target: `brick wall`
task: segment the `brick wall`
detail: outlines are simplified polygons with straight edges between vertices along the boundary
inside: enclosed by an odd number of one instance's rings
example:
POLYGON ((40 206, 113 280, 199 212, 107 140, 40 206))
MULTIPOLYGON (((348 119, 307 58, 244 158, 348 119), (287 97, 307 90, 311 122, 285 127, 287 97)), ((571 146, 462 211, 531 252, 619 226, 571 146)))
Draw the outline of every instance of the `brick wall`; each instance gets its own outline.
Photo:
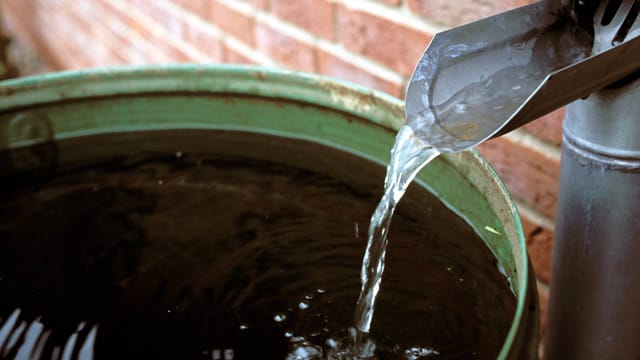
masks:
MULTIPOLYGON (((5 25, 14 36, 36 47, 54 69, 73 69, 106 65, 178 62, 243 63, 282 67, 325 74, 353 81, 401 98, 416 61, 435 32, 460 24, 529 3, 528 0, 194 0, 2 0, 5 25)), ((539 287, 544 307, 550 276, 550 261, 559 167, 560 128, 563 114, 559 111, 505 136, 482 145, 478 148, 499 172, 517 201, 522 214, 530 253, 539 281, 539 287)))

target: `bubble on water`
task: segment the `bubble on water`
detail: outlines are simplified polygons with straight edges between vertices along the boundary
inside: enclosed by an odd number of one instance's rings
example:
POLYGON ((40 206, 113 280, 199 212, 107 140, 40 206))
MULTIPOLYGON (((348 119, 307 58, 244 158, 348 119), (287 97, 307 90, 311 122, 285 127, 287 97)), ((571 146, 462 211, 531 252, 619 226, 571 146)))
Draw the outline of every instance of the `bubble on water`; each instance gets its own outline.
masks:
POLYGON ((301 310, 305 310, 309 308, 309 303, 305 301, 301 301, 298 305, 298 308, 301 310))
POLYGON ((285 331, 284 337, 287 338, 291 338, 293 335, 294 334, 288 331, 286 333, 285 331))
POLYGON ((281 323, 282 322, 286 320, 286 315, 283 313, 276 313, 273 318, 275 322, 281 323))
POLYGON ((315 291, 319 294, 324 294, 326 290, 321 288, 319 288, 315 291))
MULTIPOLYGON (((312 300, 313 298, 313 296, 309 295, 305 295, 304 299, 305 298, 307 300, 312 300)), ((1 277, 0 279, 1 281, 1 277)))

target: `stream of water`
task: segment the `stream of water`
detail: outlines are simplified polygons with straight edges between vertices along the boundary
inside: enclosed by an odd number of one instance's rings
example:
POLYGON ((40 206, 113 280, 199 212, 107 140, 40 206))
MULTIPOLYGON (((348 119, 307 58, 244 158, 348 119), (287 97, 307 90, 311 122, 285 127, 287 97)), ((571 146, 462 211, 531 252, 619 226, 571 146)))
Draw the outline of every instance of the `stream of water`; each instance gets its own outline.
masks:
MULTIPOLYGON (((362 285, 354 316, 355 327, 359 333, 358 340, 370 331, 371 324, 374 313, 376 297, 379 291, 384 270, 386 248, 389 240, 388 235, 394 210, 410 184, 420 170, 440 154, 436 150, 428 146, 416 137, 411 127, 405 125, 399 130, 395 144, 391 152, 391 159, 388 166, 384 186, 384 193, 371 218, 368 233, 368 241, 361 269, 361 279, 362 285)), ((363 341, 356 341, 356 348, 358 352, 365 351, 366 346, 362 346, 363 341)))

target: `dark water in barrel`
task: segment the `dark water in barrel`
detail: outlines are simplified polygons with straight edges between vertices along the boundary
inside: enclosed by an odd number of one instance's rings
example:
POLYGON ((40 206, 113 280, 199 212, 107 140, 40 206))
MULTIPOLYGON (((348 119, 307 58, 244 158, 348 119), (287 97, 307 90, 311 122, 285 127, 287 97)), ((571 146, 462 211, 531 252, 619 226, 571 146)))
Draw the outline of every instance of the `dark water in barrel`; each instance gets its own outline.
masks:
MULTIPOLYGON (((40 324, 42 332, 32 331, 45 359, 68 348, 75 357, 91 338, 90 331, 97 329, 93 353, 97 359, 136 358, 207 359, 283 359, 304 341, 326 350, 347 337, 360 287, 360 268, 369 219, 382 191, 385 166, 320 145, 259 135, 209 131, 160 131, 141 134, 104 135, 0 153, 0 356, 13 358, 28 339, 29 324, 40 324), (15 309, 22 310, 11 333, 16 342, 2 341, 2 327, 15 309), (72 335, 76 345, 68 346, 72 335), (22 333, 16 330, 24 322, 22 333)), ((496 358, 515 312, 515 299, 504 276, 497 269, 493 255, 467 225, 421 187, 412 185, 396 210, 390 235, 393 245, 387 250, 385 274, 370 334, 380 359, 435 358, 439 359, 496 358)))

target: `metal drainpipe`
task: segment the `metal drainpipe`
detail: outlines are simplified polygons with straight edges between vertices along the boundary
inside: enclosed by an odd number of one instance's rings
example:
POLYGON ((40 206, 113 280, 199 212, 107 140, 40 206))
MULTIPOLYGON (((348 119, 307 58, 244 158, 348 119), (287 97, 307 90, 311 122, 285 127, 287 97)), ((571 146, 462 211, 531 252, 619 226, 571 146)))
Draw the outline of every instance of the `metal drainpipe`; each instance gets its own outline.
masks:
POLYGON ((586 99, 569 104, 563 127, 563 143, 560 184, 553 256, 553 265, 545 342, 545 360, 594 359, 640 359, 640 79, 624 85, 599 91, 586 99))

